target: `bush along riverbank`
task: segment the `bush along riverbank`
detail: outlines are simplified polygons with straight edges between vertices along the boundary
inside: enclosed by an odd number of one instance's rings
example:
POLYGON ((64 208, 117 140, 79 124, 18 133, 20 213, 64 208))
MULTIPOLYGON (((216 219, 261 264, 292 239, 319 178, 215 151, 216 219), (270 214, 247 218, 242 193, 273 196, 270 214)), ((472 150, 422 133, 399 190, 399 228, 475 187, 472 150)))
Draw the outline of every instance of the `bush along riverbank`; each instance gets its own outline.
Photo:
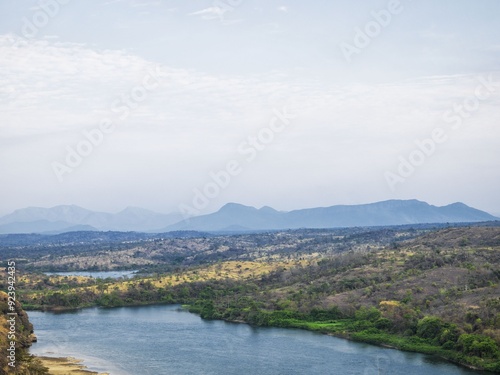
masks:
POLYGON ((355 302, 341 307, 334 306, 324 309, 320 308, 314 296, 307 296, 300 292, 300 310, 289 308, 297 303, 272 293, 269 289, 263 288, 262 282, 226 280, 187 283, 171 287, 154 287, 149 281, 140 281, 124 290, 113 290, 108 293, 87 291, 84 295, 69 291, 48 293, 28 299, 24 306, 28 309, 36 309, 58 311, 97 306, 106 308, 155 304, 185 304, 191 312, 199 314, 203 319, 216 319, 237 322, 244 322, 255 326, 305 329, 367 343, 438 356, 467 367, 500 373, 500 351, 497 343, 494 339, 478 330, 472 332, 473 326, 464 322, 463 327, 455 323, 447 322, 439 317, 426 315, 409 303, 409 299, 401 301, 389 300, 381 301, 377 307, 356 306, 355 302))
POLYGON ((363 308, 357 311, 353 317, 348 317, 343 314, 335 307, 328 310, 313 309, 310 313, 301 313, 289 310, 273 311, 265 311, 252 308, 217 308, 212 301, 200 300, 194 304, 187 306, 189 311, 198 314, 205 319, 215 319, 236 322, 244 322, 252 325, 264 327, 298 328, 332 335, 352 340, 401 350, 438 356, 460 365, 473 369, 500 373, 500 354, 499 349, 495 341, 489 337, 482 335, 464 333, 454 324, 448 324, 436 317, 424 317, 417 321, 413 329, 406 330, 404 334, 398 333, 391 329, 393 325, 391 320, 383 317, 382 312, 376 308, 363 308))
POLYGON ((361 307, 356 309, 354 304, 348 308, 335 306, 325 309, 317 308, 314 300, 309 301, 310 308, 305 303, 301 304, 301 311, 289 307, 290 301, 277 298, 262 290, 261 285, 249 281, 219 280, 218 281, 196 282, 165 288, 156 288, 147 282, 140 282, 132 287, 120 292, 115 290, 109 293, 87 293, 84 297, 80 295, 77 302, 74 294, 57 292, 37 297, 35 305, 31 299, 25 306, 29 309, 39 309, 53 311, 60 311, 97 306, 106 308, 155 304, 185 304, 190 312, 196 313, 205 319, 213 319, 247 323, 255 326, 305 329, 367 343, 438 356, 467 367, 500 373, 500 352, 497 342, 487 335, 468 332, 469 326, 461 327, 454 323, 447 322, 438 317, 425 315, 405 302, 391 300, 381 301, 377 307, 361 307))

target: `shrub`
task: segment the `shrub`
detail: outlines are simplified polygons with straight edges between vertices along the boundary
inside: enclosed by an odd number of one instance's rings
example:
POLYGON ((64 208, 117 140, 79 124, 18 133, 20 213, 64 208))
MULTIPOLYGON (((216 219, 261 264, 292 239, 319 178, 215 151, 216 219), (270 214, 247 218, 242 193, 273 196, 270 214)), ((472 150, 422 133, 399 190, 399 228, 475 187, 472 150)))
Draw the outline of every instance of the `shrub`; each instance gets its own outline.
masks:
POLYGON ((460 335, 460 332, 458 328, 455 324, 451 324, 443 329, 439 338, 439 343, 443 344, 449 342, 453 342, 454 344, 457 342, 460 335))
POLYGON ((494 340, 489 337, 473 334, 462 334, 459 338, 457 344, 457 348, 463 352, 468 355, 477 356, 483 358, 497 358, 499 353, 498 352, 498 347, 494 340))
POLYGON ((387 330, 391 328, 392 324, 392 323, 389 319, 385 318, 380 318, 376 320, 374 324, 377 329, 383 330, 387 330))
POLYGON ((363 320, 373 322, 377 321, 381 316, 381 313, 377 308, 373 307, 368 308, 364 307, 361 307, 360 309, 356 311, 355 316, 356 320, 363 320))
POLYGON ((432 317, 428 316, 429 317, 425 317, 418 321, 417 328, 417 335, 422 338, 429 339, 434 339, 439 338, 443 328, 443 324, 442 320, 436 317, 432 317))

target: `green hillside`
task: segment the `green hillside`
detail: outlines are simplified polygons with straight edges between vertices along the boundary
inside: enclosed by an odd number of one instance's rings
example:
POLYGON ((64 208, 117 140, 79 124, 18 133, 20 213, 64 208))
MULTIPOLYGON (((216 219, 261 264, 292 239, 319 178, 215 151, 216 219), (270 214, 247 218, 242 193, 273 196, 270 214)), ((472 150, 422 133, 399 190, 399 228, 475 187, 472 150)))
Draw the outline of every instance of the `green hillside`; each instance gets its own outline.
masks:
MULTIPOLYGON (((376 344, 386 345, 405 350, 434 354, 471 367, 500 372, 500 227, 477 226, 424 230, 416 236, 408 236, 408 229, 401 231, 383 229, 340 236, 328 236, 321 232, 308 232, 309 238, 302 232, 277 233, 269 236, 256 235, 259 240, 259 251, 243 242, 252 243, 248 237, 204 239, 213 257, 220 253, 222 258, 205 265, 195 265, 178 269, 174 272, 125 281, 99 280, 71 277, 51 277, 29 274, 23 276, 21 298, 26 307, 44 309, 96 306, 107 307, 159 303, 181 303, 204 318, 245 322, 256 325, 303 328, 376 344), (222 244, 215 253, 215 244, 238 240, 238 251, 222 244), (229 251, 237 259, 225 260, 229 251), (286 239, 287 246, 283 247, 282 238, 286 239)), ((156 243, 157 251, 164 251, 156 243)))

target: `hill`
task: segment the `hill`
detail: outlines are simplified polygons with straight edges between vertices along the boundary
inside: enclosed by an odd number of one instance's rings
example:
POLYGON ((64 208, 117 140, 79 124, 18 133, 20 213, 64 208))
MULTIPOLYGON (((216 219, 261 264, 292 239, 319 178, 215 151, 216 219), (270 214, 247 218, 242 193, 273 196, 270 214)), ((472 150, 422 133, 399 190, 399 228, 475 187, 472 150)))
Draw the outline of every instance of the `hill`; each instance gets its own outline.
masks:
MULTIPOLYGON (((28 355, 27 350, 36 337, 33 334, 33 326, 29 321, 28 316, 17 301, 9 306, 9 296, 4 292, 0 290, 0 350, 2 354, 0 357, 0 373, 5 374, 24 374, 39 375, 48 374, 47 369, 43 367, 40 361, 34 357, 28 355), (15 343, 14 357, 10 357, 11 349, 10 343, 11 338, 15 343), (16 324, 9 324, 10 318, 14 318, 16 324), (13 363, 14 367, 8 365, 13 363), (15 315, 7 315, 10 313, 15 315)), ((7 272, 3 269, 2 272, 7 272)))
MULTIPOLYGON (((174 270, 167 274, 122 281, 104 280, 97 282, 79 278, 64 278, 29 275, 22 279, 26 289, 22 294, 25 305, 38 308, 72 308, 84 306, 116 306, 157 303, 174 303, 187 304, 204 318, 247 322, 255 325, 303 328, 376 344, 389 345, 400 349, 437 355, 465 365, 500 372, 500 239, 500 227, 471 226, 418 231, 412 228, 402 230, 384 229, 365 231, 352 229, 336 230, 304 230, 192 239, 176 245, 183 253, 190 248, 189 258, 204 253, 204 262, 174 270)), ((157 251, 156 258, 175 243, 162 241, 152 243, 145 251, 157 251)))
POLYGON ((441 207, 434 206, 417 200, 390 200, 371 204, 353 205, 340 205, 283 212, 277 211, 269 207, 264 207, 260 209, 233 203, 225 205, 218 211, 212 214, 197 217, 166 227, 161 231, 178 230, 227 231, 235 227, 241 230, 270 230, 308 228, 326 228, 399 225, 429 223, 447 223, 488 221, 498 219, 488 213, 470 207, 462 203, 456 203, 441 207))

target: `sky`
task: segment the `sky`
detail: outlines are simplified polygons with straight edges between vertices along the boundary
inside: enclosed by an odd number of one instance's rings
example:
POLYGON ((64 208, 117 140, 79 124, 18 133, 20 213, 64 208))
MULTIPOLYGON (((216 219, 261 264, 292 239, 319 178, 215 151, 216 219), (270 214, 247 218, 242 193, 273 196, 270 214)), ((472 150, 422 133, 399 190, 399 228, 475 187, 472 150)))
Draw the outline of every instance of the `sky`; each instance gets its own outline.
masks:
POLYGON ((164 213, 178 211, 188 216, 212 212, 229 202, 285 210, 341 204, 360 204, 392 199, 418 199, 439 206, 459 201, 500 216, 500 22, 500 2, 496 0, 364 0, 191 0, 2 0, 0 8, 0 216, 28 206, 50 207, 63 204, 73 204, 98 211, 117 212, 130 205, 164 213))

